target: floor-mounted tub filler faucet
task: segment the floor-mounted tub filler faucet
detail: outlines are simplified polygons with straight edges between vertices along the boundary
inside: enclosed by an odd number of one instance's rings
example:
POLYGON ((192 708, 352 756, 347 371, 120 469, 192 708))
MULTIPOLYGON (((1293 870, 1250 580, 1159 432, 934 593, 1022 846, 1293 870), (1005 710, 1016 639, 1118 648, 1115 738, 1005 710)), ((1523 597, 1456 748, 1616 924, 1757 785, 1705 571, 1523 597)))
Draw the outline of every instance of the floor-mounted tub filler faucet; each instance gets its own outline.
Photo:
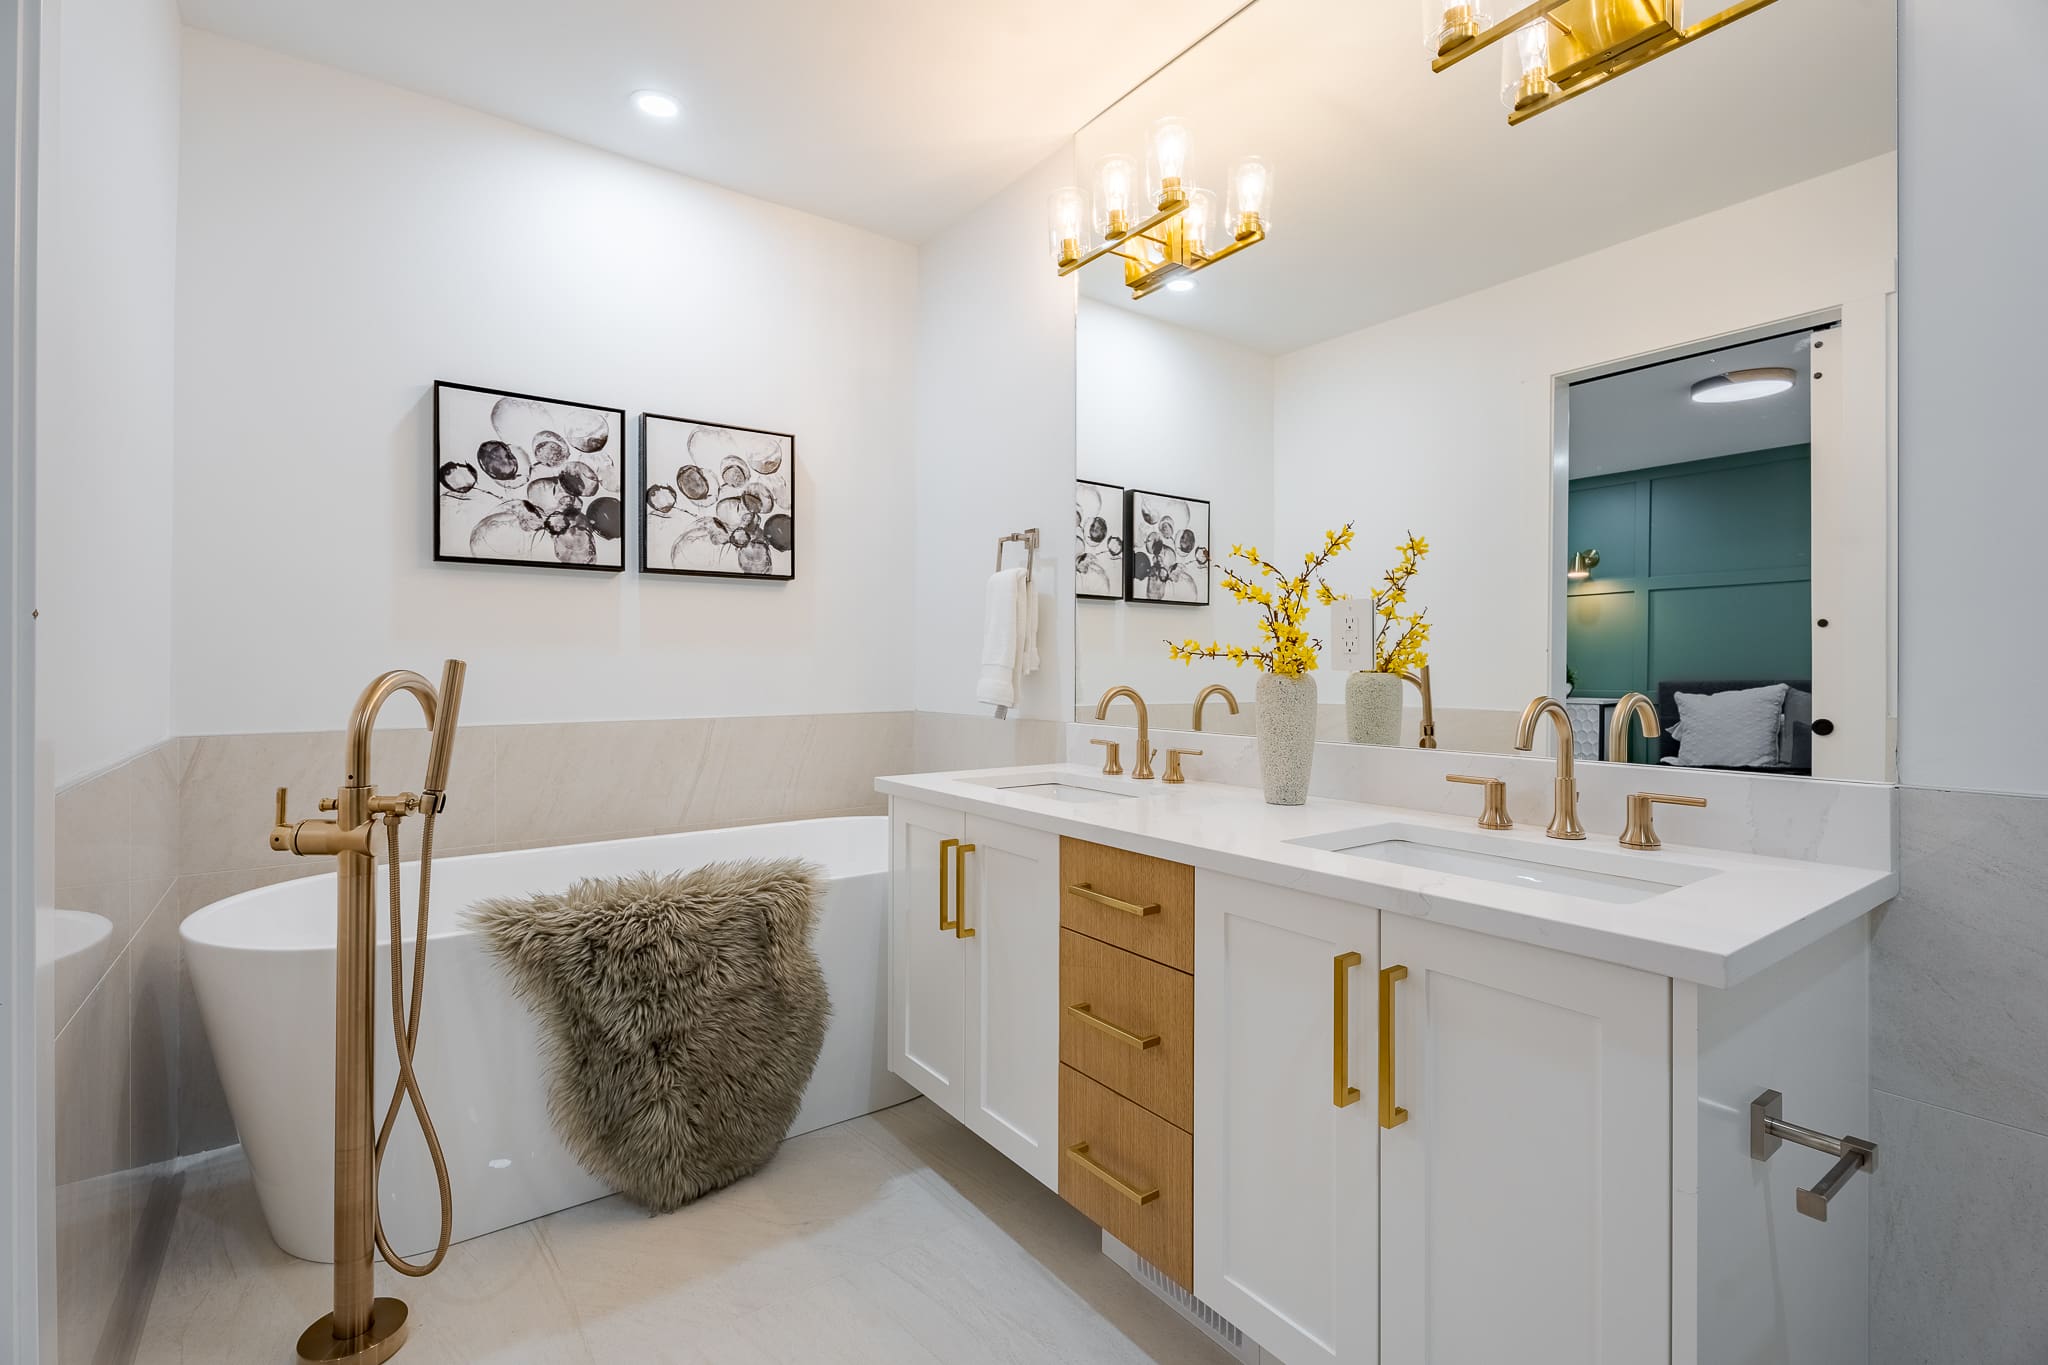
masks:
POLYGON ((345 777, 334 798, 319 802, 334 818, 288 822, 286 789, 279 787, 271 848, 304 856, 333 856, 337 863, 337 940, 333 1272, 333 1311, 307 1328, 296 1345, 300 1362, 381 1362, 395 1355, 406 1341, 409 1313, 403 1300, 374 1296, 374 1252, 380 1250, 390 1267, 408 1276, 428 1275, 442 1263, 451 1240, 453 1207, 447 1164, 412 1068, 422 1007, 434 821, 444 807, 466 664, 446 660, 438 690, 418 673, 402 670, 381 674, 359 696, 349 721, 345 777), (441 1214, 438 1247, 425 1263, 408 1263, 387 1243, 381 1223, 377 1192, 377 1168, 405 1098, 409 1096, 437 1175, 441 1214), (382 705, 401 691, 418 700, 430 731, 430 748, 422 790, 385 797, 371 783, 371 738, 382 705), (389 875, 391 1004, 398 1077, 381 1126, 374 1126, 375 823, 385 828, 389 875), (405 1000, 400 885, 399 823, 415 811, 423 815, 414 959, 409 1011, 405 1000))

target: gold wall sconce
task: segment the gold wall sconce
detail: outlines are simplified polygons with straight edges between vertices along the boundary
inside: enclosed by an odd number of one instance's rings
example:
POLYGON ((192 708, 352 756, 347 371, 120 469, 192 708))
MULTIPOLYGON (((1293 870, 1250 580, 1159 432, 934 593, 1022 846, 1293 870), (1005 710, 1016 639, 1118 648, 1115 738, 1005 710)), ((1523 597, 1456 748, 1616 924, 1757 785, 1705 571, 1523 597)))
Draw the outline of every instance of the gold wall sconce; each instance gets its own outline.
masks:
POLYGON ((1595 549, 1587 549, 1576 552, 1573 556, 1566 575, 1567 579, 1572 582, 1583 582, 1591 579, 1593 569, 1597 567, 1601 558, 1600 553, 1595 549))
POLYGON ((1559 0, 1523 4, 1495 20, 1499 6, 1516 0, 1426 0, 1433 71, 1442 72, 1495 43, 1503 43, 1502 96, 1512 127, 1764 8, 1774 0, 1559 0), (1715 11, 1688 25, 1687 12, 1715 11))
POLYGON ((1165 117, 1152 128, 1142 180, 1136 158, 1114 152, 1098 161, 1092 199, 1078 187, 1063 188, 1051 195, 1049 235, 1052 255, 1062 278, 1107 255, 1123 260, 1126 285, 1139 300, 1161 289, 1191 289, 1195 273, 1264 239, 1270 220, 1272 169, 1259 156, 1247 157, 1230 171, 1228 199, 1219 215, 1216 193, 1190 184, 1186 174, 1191 139, 1179 119, 1165 117))

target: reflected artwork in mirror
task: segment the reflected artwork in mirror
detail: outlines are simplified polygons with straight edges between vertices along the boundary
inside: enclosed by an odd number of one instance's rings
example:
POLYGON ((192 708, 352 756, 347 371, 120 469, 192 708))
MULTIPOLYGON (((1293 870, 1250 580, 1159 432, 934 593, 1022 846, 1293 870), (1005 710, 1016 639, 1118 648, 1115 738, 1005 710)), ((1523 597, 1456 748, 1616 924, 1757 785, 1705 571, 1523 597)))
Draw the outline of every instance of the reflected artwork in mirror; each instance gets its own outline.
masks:
MULTIPOLYGON (((1895 20, 1859 0, 1763 6, 1701 42, 1519 126, 1416 45, 1388 42, 1373 8, 1334 0, 1257 0, 1076 134, 1071 182, 1084 188, 1060 220, 1081 255, 1104 245, 1100 167, 1124 166, 1133 196, 1162 119, 1172 118, 1182 198, 1226 197, 1249 159, 1288 187, 1283 220, 1262 212, 1260 248, 1140 298, 1112 270, 1075 271, 1078 468, 1131 489, 1200 490, 1218 502, 1220 546, 1301 546, 1350 521, 1368 554, 1332 567, 1332 589, 1369 602, 1384 550, 1427 530, 1428 671, 1390 688, 1365 649, 1334 652, 1314 674, 1320 740, 1423 744, 1425 699, 1442 749, 1508 753, 1532 697, 1564 702, 1577 759, 1870 781, 1893 779, 1892 430, 1897 177, 1895 20), (1622 700, 1635 693, 1656 718, 1612 740, 1622 700), (1785 100, 1729 101, 1732 89, 1792 91, 1785 100)), ((1165 631, 1132 626, 1150 570, 1151 530, 1134 521, 1126 542, 1130 604, 1077 600, 1077 697, 1127 683, 1144 692, 1160 728, 1176 728, 1207 684, 1242 682, 1225 662, 1172 663, 1161 638, 1233 641, 1256 634, 1250 609, 1222 592, 1165 631)), ((1363 633, 1351 608, 1316 605, 1306 626, 1334 646, 1363 633)), ((1209 721, 1252 734, 1256 706, 1209 721)))
POLYGON ((1075 517, 1075 590, 1078 598, 1121 601, 1125 593, 1124 538, 1124 490, 1120 487, 1077 478, 1075 517))

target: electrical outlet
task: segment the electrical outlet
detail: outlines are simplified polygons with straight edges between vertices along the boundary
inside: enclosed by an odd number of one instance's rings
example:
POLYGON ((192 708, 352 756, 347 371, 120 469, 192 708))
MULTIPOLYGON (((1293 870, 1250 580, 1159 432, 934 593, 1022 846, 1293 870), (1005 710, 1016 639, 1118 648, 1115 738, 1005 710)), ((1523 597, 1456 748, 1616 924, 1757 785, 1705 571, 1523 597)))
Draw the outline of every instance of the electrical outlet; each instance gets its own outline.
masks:
POLYGON ((1329 666, 1337 671, 1346 672, 1369 668, 1371 664, 1370 599, 1346 599, 1331 603, 1330 650, 1329 666))

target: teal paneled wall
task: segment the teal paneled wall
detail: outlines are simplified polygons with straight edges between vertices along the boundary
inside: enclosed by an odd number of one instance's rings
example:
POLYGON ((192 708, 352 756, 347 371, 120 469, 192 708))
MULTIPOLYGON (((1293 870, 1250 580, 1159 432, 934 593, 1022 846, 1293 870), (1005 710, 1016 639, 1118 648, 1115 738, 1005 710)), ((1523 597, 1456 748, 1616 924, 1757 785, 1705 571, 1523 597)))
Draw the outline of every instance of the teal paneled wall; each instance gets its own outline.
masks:
POLYGON ((1581 695, 1614 696, 1633 690, 1654 695, 1659 679, 1807 678, 1811 676, 1811 475, 1807 445, 1571 481, 1569 488, 1569 553, 1591 547, 1602 556, 1591 580, 1567 586, 1567 655, 1581 695))

